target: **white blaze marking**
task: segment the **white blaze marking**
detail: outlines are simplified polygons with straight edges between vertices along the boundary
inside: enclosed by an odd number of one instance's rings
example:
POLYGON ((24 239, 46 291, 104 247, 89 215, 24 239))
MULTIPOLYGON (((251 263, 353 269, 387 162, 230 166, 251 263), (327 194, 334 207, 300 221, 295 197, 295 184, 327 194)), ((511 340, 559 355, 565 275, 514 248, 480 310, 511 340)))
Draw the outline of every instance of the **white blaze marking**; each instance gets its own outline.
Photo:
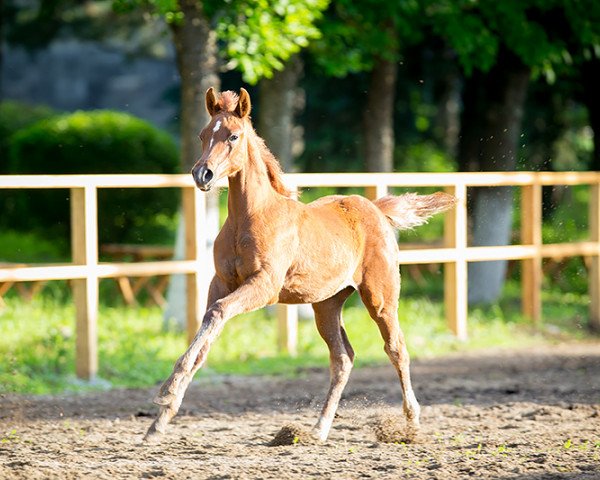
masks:
POLYGON ((214 140, 214 133, 215 133, 220 129, 221 125, 221 120, 218 120, 215 125, 213 129, 213 135, 211 138, 209 145, 209 152, 212 148, 212 147, 214 140))

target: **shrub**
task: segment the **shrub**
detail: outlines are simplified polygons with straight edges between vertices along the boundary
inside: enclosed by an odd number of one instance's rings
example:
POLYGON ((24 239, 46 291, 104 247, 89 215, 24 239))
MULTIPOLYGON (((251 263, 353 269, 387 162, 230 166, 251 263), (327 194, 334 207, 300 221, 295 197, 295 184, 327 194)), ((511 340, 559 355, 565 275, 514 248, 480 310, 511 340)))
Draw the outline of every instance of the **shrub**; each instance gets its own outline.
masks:
MULTIPOLYGON (((11 139, 9 171, 14 174, 99 174, 122 173, 176 173, 178 166, 178 151, 175 143, 170 136, 142 120, 124 113, 109 111, 79 112, 57 116, 38 122, 14 134, 11 139)), ((102 189, 98 195, 98 217, 100 242, 123 242, 156 241, 161 235, 176 211, 178 191, 171 189, 102 189)), ((40 190, 17 196, 2 209, 11 227, 17 229, 41 229, 66 236, 69 229, 69 200, 64 191, 40 190)))
POLYGON ((63 251, 69 249, 65 242, 59 242, 54 239, 45 238, 33 232, 21 232, 5 229, 0 230, 0 262, 48 263, 64 261, 63 251))
POLYGON ((31 105, 17 101, 7 100, 0 103, 0 174, 5 174, 9 173, 9 154, 10 138, 14 133, 35 123, 40 120, 49 118, 57 113, 49 107, 37 105, 31 105))

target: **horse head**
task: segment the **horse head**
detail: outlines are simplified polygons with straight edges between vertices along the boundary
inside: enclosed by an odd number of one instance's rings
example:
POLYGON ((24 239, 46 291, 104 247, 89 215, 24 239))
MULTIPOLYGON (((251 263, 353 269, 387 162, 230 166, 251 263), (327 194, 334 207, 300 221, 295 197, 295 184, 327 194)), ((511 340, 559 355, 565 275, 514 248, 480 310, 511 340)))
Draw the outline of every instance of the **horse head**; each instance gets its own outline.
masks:
POLYGON ((202 191, 209 191, 219 179, 233 175, 240 170, 247 155, 247 142, 245 137, 253 131, 249 119, 249 115, 251 108, 250 96, 246 90, 241 87, 239 96, 230 90, 217 95, 211 86, 206 93, 206 107, 211 119, 207 126, 200 132, 200 139, 202 143, 202 155, 192 169, 192 174, 196 184, 202 191))

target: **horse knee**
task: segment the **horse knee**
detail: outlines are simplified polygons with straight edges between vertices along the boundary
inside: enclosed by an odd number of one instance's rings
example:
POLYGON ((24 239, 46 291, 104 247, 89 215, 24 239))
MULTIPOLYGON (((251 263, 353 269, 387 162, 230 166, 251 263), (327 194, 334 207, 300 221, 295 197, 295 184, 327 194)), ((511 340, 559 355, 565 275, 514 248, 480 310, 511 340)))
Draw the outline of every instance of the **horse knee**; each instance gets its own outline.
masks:
POLYGON ((200 328, 195 337, 201 337, 204 335, 210 335, 215 329, 222 321, 224 317, 224 311, 222 305, 218 302, 216 302, 208 308, 204 314, 200 328))
POLYGON ((344 373, 348 373, 352 370, 353 366, 353 358, 352 358, 348 355, 342 355, 342 370, 344 373))
POLYGON ((334 376, 340 376, 344 377, 349 375, 353 367, 353 359, 349 355, 345 354, 340 354, 332 357, 331 360, 331 365, 333 372, 332 372, 334 376))
POLYGON ((223 305, 220 301, 217 301, 211 305, 207 310, 203 318, 203 324, 206 323, 208 327, 223 318, 225 313, 223 305))
POLYGON ((386 342, 384 346, 384 350, 392 362, 399 365, 409 363, 409 357, 408 352, 404 343, 400 342, 386 342))

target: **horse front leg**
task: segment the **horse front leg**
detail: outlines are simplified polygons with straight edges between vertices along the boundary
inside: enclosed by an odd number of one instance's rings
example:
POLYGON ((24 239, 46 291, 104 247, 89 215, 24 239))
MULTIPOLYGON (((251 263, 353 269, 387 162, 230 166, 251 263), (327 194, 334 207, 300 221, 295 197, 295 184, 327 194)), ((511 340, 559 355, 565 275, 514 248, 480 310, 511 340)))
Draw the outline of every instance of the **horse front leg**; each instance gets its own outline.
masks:
POLYGON ((159 414, 148 430, 144 439, 148 440, 164 432, 169 421, 177 414, 188 386, 191 382, 194 375, 205 361, 211 345, 218 336, 227 321, 234 316, 261 308, 277 295, 278 290, 274 288, 271 279, 265 273, 259 273, 250 278, 235 290, 221 298, 218 293, 224 292, 218 284, 222 283, 215 278, 211 284, 211 293, 218 299, 212 302, 205 314, 200 328, 194 339, 186 351, 176 362, 172 374, 162 385, 158 394, 154 399, 154 403, 160 406, 159 414))
POLYGON ((154 403, 160 406, 159 414, 146 433, 144 440, 150 440, 164 432, 168 423, 176 415, 184 395, 177 396, 177 386, 185 383, 185 389, 195 373, 203 364, 209 348, 202 348, 206 343, 207 338, 215 327, 214 322, 209 322, 207 316, 211 306, 217 301, 227 295, 230 291, 224 283, 215 275, 211 281, 207 298, 208 309, 204 316, 201 326, 187 350, 176 362, 173 373, 162 385, 158 394, 154 399, 154 403), (189 375, 182 374, 187 368, 189 375))

